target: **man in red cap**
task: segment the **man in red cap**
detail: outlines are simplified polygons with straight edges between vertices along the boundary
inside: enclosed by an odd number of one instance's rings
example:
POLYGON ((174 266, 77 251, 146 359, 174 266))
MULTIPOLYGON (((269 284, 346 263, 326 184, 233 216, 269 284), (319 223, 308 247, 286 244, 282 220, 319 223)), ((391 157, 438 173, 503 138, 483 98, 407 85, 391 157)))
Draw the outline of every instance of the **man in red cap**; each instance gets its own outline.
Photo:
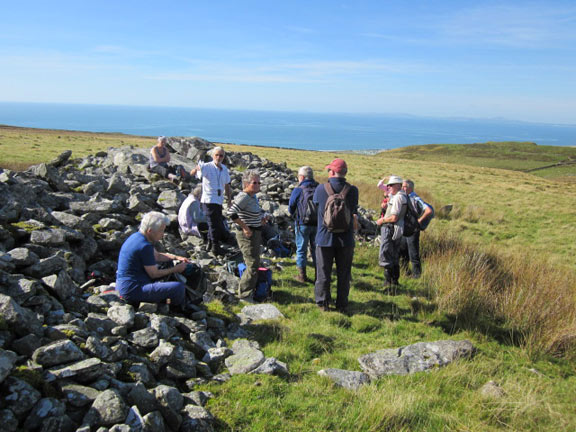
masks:
POLYGON ((315 285, 315 299, 317 306, 328 312, 331 299, 330 288, 333 262, 336 262, 337 290, 336 309, 343 313, 347 313, 348 299, 351 277, 351 270, 355 244, 354 234, 358 227, 357 212, 359 192, 357 188, 346 182, 345 177, 347 173, 347 165, 344 160, 337 158, 324 168, 328 170, 328 183, 319 185, 315 190, 313 201, 318 207, 318 219, 316 239, 316 256, 317 278, 315 285), (347 226, 337 229, 326 226, 324 217, 327 201, 331 193, 344 195, 346 211, 350 212, 347 226))

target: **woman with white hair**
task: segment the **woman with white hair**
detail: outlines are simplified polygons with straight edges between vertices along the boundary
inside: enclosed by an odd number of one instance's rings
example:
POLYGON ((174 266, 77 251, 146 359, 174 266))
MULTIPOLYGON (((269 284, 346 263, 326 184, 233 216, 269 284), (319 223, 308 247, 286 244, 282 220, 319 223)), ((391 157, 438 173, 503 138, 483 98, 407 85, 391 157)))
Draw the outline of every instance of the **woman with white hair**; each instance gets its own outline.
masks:
POLYGON ((200 199, 202 194, 202 186, 198 184, 195 188, 183 202, 179 210, 178 219, 181 232, 185 235, 191 235, 202 238, 205 243, 207 242, 208 225, 206 216, 204 213, 200 203, 200 199))
POLYGON ((237 241, 246 267, 240 281, 238 294, 239 298, 247 298, 252 296, 258 280, 258 269, 260 266, 260 252, 262 241, 262 226, 268 221, 257 200, 256 195, 260 190, 260 177, 256 170, 248 170, 244 172, 242 180, 244 190, 237 195, 227 213, 235 224, 237 241))
POLYGON ((172 304, 181 306, 185 305, 186 286, 180 282, 154 282, 154 280, 175 273, 182 273, 186 268, 188 262, 187 258, 167 253, 161 253, 155 250, 154 244, 162 238, 166 227, 170 221, 167 216, 159 212, 149 212, 143 216, 138 232, 131 235, 123 244, 119 253, 116 285, 116 289, 128 303, 147 302, 160 302, 170 299, 172 304), (157 262, 166 262, 171 260, 177 260, 181 262, 171 268, 159 269, 157 262))

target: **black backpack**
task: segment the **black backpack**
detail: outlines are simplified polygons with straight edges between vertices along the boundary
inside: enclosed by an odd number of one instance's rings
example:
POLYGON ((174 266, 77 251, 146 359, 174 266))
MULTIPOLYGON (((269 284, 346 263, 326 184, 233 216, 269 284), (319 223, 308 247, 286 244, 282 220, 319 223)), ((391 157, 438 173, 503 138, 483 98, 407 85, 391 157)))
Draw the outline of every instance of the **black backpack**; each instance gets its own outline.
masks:
POLYGON ((297 206, 296 219, 299 223, 304 225, 313 226, 317 224, 317 204, 313 203, 313 198, 315 190, 318 184, 315 182, 301 188, 302 193, 301 194, 297 206))
POLYGON ((346 196, 351 186, 346 182, 340 193, 335 193, 329 182, 323 184, 328 195, 324 209, 323 220, 323 224, 329 232, 336 233, 341 233, 349 231, 352 218, 352 215, 346 200, 346 196))
POLYGON ((418 219, 419 216, 415 209, 411 200, 408 196, 407 198, 406 211, 404 218, 404 223, 403 236, 407 237, 411 236, 420 230, 418 219))

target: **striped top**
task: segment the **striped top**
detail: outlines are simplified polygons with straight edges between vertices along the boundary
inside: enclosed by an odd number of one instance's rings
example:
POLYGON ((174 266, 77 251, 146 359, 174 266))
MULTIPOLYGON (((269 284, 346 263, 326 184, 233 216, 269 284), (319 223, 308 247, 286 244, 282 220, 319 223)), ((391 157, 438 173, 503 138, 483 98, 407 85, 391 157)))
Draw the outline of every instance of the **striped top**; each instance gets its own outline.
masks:
POLYGON ((248 226, 252 228, 260 228, 263 214, 264 213, 259 204, 255 195, 251 196, 245 192, 240 192, 235 198, 230 208, 228 209, 227 214, 232 220, 240 219, 248 226))

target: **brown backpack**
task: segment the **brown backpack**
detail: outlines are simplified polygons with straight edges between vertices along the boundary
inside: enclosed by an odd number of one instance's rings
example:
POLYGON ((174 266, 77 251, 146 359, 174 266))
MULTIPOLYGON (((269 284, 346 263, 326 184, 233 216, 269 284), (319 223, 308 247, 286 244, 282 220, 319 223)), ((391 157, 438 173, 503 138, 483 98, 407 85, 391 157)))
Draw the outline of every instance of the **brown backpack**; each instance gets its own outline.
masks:
POLYGON ((324 186, 328 197, 325 205, 323 217, 323 224, 329 232, 336 233, 340 233, 347 232, 350 228, 352 217, 351 211, 346 201, 346 196, 351 187, 347 182, 340 193, 335 193, 329 182, 324 184, 324 186))

